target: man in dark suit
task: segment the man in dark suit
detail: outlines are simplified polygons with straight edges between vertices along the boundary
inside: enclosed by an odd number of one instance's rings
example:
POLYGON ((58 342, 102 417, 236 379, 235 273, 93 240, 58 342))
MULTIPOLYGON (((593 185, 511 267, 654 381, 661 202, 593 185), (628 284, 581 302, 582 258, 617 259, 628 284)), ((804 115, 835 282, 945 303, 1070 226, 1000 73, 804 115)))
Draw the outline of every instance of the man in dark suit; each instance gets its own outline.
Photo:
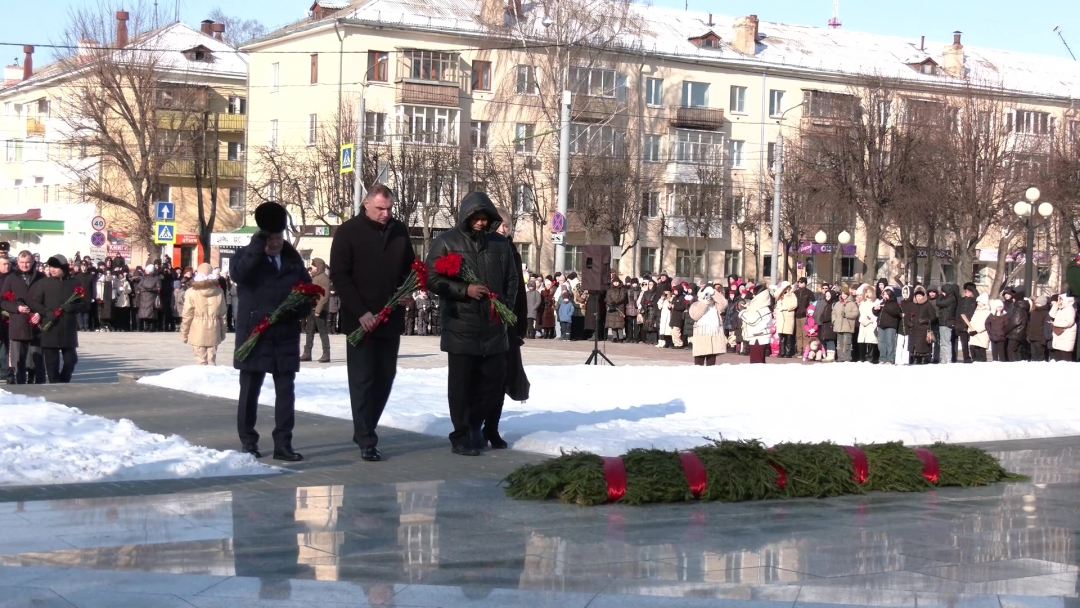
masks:
POLYGON ((356 346, 346 343, 347 368, 354 429, 353 440, 361 449, 361 459, 372 462, 381 460, 376 429, 390 394, 395 376, 400 339, 405 327, 405 306, 397 307, 386 322, 377 325, 376 316, 409 275, 415 257, 407 229, 403 223, 392 217, 393 194, 390 189, 380 183, 370 189, 359 215, 343 223, 336 232, 332 242, 330 264, 330 280, 340 298, 340 321, 342 333, 349 334, 361 327, 365 328, 366 338, 356 346))
MULTIPOLYGON (((273 459, 299 462, 303 456, 292 449, 292 433, 294 425, 294 380, 300 366, 300 321, 310 313, 310 305, 305 304, 264 331, 248 357, 242 361, 234 359, 234 368, 240 370, 240 389, 237 424, 243 451, 261 457, 258 445, 259 434, 255 429, 258 401, 263 381, 267 373, 272 374, 276 391, 273 459)), ((310 283, 311 279, 301 255, 285 240, 284 233, 287 222, 287 212, 280 204, 269 202, 261 205, 255 210, 255 219, 259 229, 252 237, 249 245, 239 250, 231 259, 230 272, 237 289, 236 344, 237 349, 244 343, 255 326, 270 315, 288 296, 297 283, 310 283)))

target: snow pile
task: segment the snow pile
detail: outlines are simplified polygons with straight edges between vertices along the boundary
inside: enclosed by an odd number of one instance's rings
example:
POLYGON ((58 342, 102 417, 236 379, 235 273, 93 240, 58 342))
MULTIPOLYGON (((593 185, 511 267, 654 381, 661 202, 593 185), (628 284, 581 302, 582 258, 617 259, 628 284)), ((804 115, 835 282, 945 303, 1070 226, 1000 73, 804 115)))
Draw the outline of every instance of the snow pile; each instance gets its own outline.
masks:
MULTIPOLYGON (((529 402, 506 401, 501 431, 514 448, 552 454, 573 448, 614 456, 634 447, 687 448, 704 443, 703 437, 757 438, 771 445, 785 441, 881 442, 895 440, 918 444, 1080 435, 1080 411, 1073 407, 1072 363, 988 363, 898 367, 863 364, 767 365, 722 365, 709 368, 625 366, 621 367, 543 366, 525 368, 533 386, 529 402), (1004 382, 1012 379, 1039 390, 1039 398, 1025 399, 1004 382)), ((451 430, 446 401, 446 368, 399 370, 381 425, 445 437, 451 430)), ((296 379, 297 409, 350 420, 351 415, 345 366, 302 369, 296 379)), ((189 366, 140 380, 146 384, 231 398, 239 396, 238 372, 230 368, 189 366)), ((266 385, 260 403, 273 404, 274 392, 266 385)), ((298 445, 302 447, 306 430, 297 428, 298 445)))
POLYGON ((125 419, 118 422, 84 414, 77 409, 46 401, 39 397, 27 397, 0 390, 0 486, 185 478, 272 473, 278 469, 262 465, 250 455, 232 451, 220 451, 193 445, 177 435, 168 437, 144 431, 125 419))

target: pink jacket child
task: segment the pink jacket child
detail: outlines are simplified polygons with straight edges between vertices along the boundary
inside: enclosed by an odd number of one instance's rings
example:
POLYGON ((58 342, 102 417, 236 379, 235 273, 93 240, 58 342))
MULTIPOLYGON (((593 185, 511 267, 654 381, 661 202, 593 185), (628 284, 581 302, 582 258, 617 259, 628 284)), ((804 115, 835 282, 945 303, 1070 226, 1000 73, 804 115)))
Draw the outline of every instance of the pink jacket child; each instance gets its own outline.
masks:
POLYGON ((803 361, 824 361, 825 357, 825 352, 820 341, 815 337, 806 340, 808 341, 804 350, 803 357, 803 361))
POLYGON ((775 357, 779 355, 780 347, 780 337, 776 331, 776 317, 775 314, 769 324, 771 354, 775 357))
POLYGON ((816 337, 818 334, 818 326, 814 319, 814 313, 816 309, 815 303, 811 302, 808 307, 805 323, 805 329, 807 337, 816 337))

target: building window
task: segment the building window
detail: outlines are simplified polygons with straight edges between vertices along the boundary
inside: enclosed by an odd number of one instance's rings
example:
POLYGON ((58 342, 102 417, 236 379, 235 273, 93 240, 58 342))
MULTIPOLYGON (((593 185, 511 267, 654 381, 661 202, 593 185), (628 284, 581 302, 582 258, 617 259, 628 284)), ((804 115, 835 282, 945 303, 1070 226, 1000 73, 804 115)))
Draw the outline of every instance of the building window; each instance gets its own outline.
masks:
POLYGON ((269 146, 271 150, 276 150, 278 141, 278 120, 273 118, 270 122, 269 146))
POLYGON ((731 199, 731 221, 738 223, 744 222, 746 218, 745 197, 741 195, 733 195, 731 199))
POLYGON ((842 256, 841 261, 841 278, 848 280, 853 278, 856 273, 857 259, 853 256, 842 256))
POLYGON ((318 84, 318 62, 319 56, 316 52, 310 55, 310 84, 318 84))
POLYGON ((704 83, 688 81, 683 81, 681 104, 684 107, 708 107, 708 91, 709 87, 708 83, 704 83))
POLYGON ((229 187, 229 208, 236 210, 244 208, 244 203, 242 195, 243 191, 242 187, 229 187))
POLYGON ((367 81, 387 82, 389 80, 388 75, 388 71, 389 61, 388 52, 380 51, 369 51, 367 65, 367 81))
POLYGON ((583 258, 582 245, 565 245, 565 263, 567 271, 576 271, 580 272, 582 269, 583 258))
POLYGON ((521 258, 522 263, 526 268, 530 268, 532 266, 531 259, 531 243, 518 243, 517 245, 519 254, 521 258))
POLYGON ((279 88, 280 64, 276 62, 271 65, 271 73, 270 92, 277 92, 279 88))
POLYGON ((731 140, 731 166, 734 168, 742 168, 744 165, 744 154, 745 142, 740 140, 731 140))
POLYGON ((168 184, 159 184, 161 183, 155 185, 153 194, 155 201, 171 202, 171 186, 168 184))
POLYGON ((730 111, 734 113, 745 113, 745 107, 746 87, 740 86, 730 86, 730 111))
POLYGON ((1015 111, 1015 122, 1011 113, 1006 116, 1007 120, 1007 130, 1020 133, 1046 135, 1051 132, 1053 121, 1048 113, 1020 110, 1015 111))
POLYGON ((614 70, 606 69, 573 67, 569 73, 572 90, 576 93, 596 97, 615 97, 617 76, 614 70))
POLYGON ((438 51, 416 50, 405 51, 405 58, 410 69, 409 77, 413 79, 438 82, 456 82, 458 54, 438 51))
POLYGON ((659 217, 661 202, 661 192, 657 191, 643 193, 642 211, 642 215, 647 218, 654 218, 659 217))
POLYGON ((516 92, 519 94, 538 94, 539 90, 535 67, 531 65, 518 65, 516 69, 516 92))
POLYGON ((571 154, 584 154, 623 157, 625 150, 625 131, 611 126, 581 124, 573 123, 571 127, 571 137, 570 150, 571 154))
POLYGON ((487 149, 489 145, 489 136, 490 122, 486 121, 471 121, 470 140, 471 148, 476 150, 487 149))
POLYGON ((729 250, 725 252, 724 272, 725 276, 735 275, 738 276, 742 276, 742 252, 738 250, 729 250))
POLYGON ((243 160, 245 148, 243 142, 228 142, 227 147, 227 159, 232 161, 243 160))
POLYGON ((723 138, 722 134, 708 132, 684 130, 677 130, 671 156, 677 162, 696 163, 710 161, 716 161, 722 157, 723 138))
POLYGON ((229 99, 229 108, 228 113, 233 114, 246 114, 247 104, 245 97, 235 96, 231 96, 229 99))
POLYGON ((1080 121, 1074 121, 1076 120, 1068 122, 1068 142, 1075 143, 1080 141, 1080 121))
POLYGON ((386 113, 378 112, 365 112, 365 139, 374 142, 384 142, 386 135, 386 113))
POLYGON ((646 78, 645 90, 646 104, 650 106, 654 106, 658 107, 663 105, 663 80, 659 78, 646 78))
POLYGON ((771 277, 772 255, 770 254, 764 254, 762 261, 762 277, 771 277))
POLYGON ((813 90, 804 92, 803 105, 805 114, 814 117, 841 119, 855 119, 858 103, 853 95, 813 90))
POLYGON ((522 215, 531 214, 535 208, 535 196, 531 186, 524 184, 517 184, 514 186, 513 199, 513 206, 514 214, 519 216, 522 215))
POLYGON ((43 185, 42 188, 43 197, 42 204, 49 204, 49 197, 50 189, 49 185, 43 185))
POLYGON ((771 142, 767 144, 767 168, 771 173, 774 169, 775 165, 775 154, 776 146, 775 142, 771 142))
POLYGON ((699 250, 677 249, 676 256, 676 273, 679 277, 690 278, 702 275, 703 255, 703 251, 699 250))
POLYGON ((491 67, 492 65, 490 61, 474 61, 472 65, 472 89, 475 91, 491 91, 491 67))
POLYGON ((784 91, 780 90, 770 90, 769 99, 769 113, 771 117, 780 117, 784 111, 783 108, 784 91))
POLYGON ((662 135, 644 135, 643 152, 643 160, 647 162, 660 162, 661 158, 661 152, 660 154, 662 135))
POLYGON ((657 270, 657 248, 651 247, 641 247, 639 257, 639 273, 655 273, 657 270))
POLYGON ((278 189, 277 181, 271 180, 267 184, 266 189, 266 200, 271 201, 277 201, 278 189))
POLYGON ((455 144, 458 140, 459 109, 410 106, 402 106, 400 116, 403 140, 419 143, 438 144, 455 144))
POLYGON ((515 152, 521 154, 532 154, 534 151, 534 136, 535 126, 531 124, 516 123, 515 128, 515 152))
POLYGON ((309 120, 307 138, 307 145, 312 146, 317 144, 317 114, 309 114, 309 120))
POLYGON ((5 147, 6 152, 5 156, 6 162, 22 162, 23 158, 23 140, 7 140, 5 147))

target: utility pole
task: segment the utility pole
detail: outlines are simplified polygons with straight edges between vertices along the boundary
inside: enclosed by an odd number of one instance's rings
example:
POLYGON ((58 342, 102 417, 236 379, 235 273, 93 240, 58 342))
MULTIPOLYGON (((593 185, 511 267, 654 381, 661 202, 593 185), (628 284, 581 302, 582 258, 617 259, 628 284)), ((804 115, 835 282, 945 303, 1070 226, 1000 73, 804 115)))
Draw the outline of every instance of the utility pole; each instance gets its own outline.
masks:
POLYGON ((783 135, 778 135, 775 147, 774 172, 774 190, 772 216, 772 257, 770 286, 775 286, 779 283, 780 247, 780 223, 783 165, 783 135))
MULTIPOLYGON (((560 125, 560 147, 558 193, 557 208, 559 213, 566 217, 568 207, 569 179, 571 115, 571 90, 563 90, 560 125)), ((565 271, 565 241, 555 245, 555 272, 561 272, 565 271)))
POLYGON ((356 122, 357 126, 354 141, 353 170, 354 182, 353 205, 353 217, 359 216, 362 202, 366 195, 366 190, 363 182, 365 119, 365 112, 366 106, 363 94, 358 103, 358 116, 356 122))

